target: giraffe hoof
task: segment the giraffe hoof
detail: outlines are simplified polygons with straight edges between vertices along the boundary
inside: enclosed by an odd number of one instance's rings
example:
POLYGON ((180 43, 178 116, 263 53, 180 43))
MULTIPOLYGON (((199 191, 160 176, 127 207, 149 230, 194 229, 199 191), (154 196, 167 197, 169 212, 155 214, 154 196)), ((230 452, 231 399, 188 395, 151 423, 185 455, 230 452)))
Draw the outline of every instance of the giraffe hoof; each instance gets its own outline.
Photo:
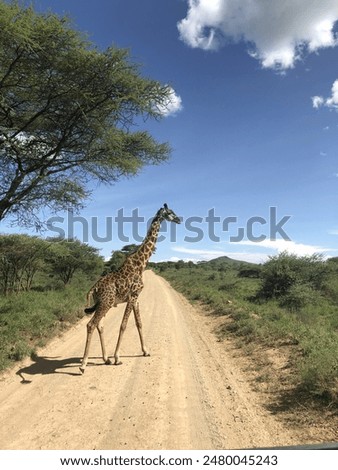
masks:
POLYGON ((105 364, 108 365, 112 365, 112 361, 108 358, 109 359, 105 360, 105 364))
POLYGON ((122 363, 119 359, 117 362, 116 360, 114 364, 115 366, 122 365, 122 363))
POLYGON ((150 357, 150 353, 146 352, 144 352, 143 355, 145 357, 150 357))
POLYGON ((79 367, 79 369, 82 375, 84 374, 85 370, 85 368, 81 367, 79 367))

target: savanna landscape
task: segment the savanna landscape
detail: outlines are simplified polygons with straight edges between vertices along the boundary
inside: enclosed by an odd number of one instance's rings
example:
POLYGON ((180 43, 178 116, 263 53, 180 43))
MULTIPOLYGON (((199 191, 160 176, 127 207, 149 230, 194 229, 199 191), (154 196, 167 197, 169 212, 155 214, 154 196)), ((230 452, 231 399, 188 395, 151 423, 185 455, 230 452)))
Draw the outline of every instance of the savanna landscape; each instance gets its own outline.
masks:
MULTIPOLYGON (((44 241, 35 237, 2 237, 2 273, 7 269, 7 283, 2 285, 0 329, 2 338, 1 357, 4 414, 10 416, 0 439, 4 448, 64 448, 75 429, 68 426, 70 417, 77 431, 72 445, 76 448, 87 448, 81 429, 95 419, 93 448, 199 448, 203 445, 211 448, 259 447, 316 444, 337 441, 337 308, 337 259, 325 260, 318 256, 300 258, 283 253, 262 265, 240 262, 224 257, 197 264, 184 261, 152 263, 145 273, 145 289, 140 298, 146 341, 151 353, 149 358, 142 358, 135 326, 129 325, 121 355, 123 364, 119 367, 103 365, 97 336, 89 360, 88 370, 83 377, 79 370, 85 338, 84 287, 93 284, 94 273, 115 271, 135 248, 135 244, 116 251, 105 265, 94 249, 77 242, 44 241), (23 426, 15 439, 10 431, 17 425, 11 411, 15 407, 21 408, 36 387, 38 399, 31 404, 38 417, 23 426), (49 415, 42 433, 38 423, 42 413, 49 415), (41 249, 31 251, 29 260, 29 246, 36 247, 38 242, 41 249), (108 398, 117 404, 112 408, 106 406, 108 398), (148 426, 144 436, 137 428, 148 426), (67 397, 61 397, 66 381, 67 397), (47 397, 43 405, 38 397, 42 395, 47 397), (78 394, 78 386, 89 389, 78 394), (120 423, 117 431, 112 422, 120 423), (88 414, 83 422, 83 410, 88 414)), ((124 305, 107 313, 108 351, 112 355, 124 305)))
POLYGON ((253 377, 255 388, 273 399, 275 409, 294 420, 307 420, 307 413, 318 412, 318 420, 327 419, 326 413, 337 420, 337 344, 337 288, 338 284, 337 258, 326 260, 319 256, 302 257, 281 253, 262 265, 238 262, 227 257, 197 264, 178 262, 159 263, 156 267, 156 272, 165 277, 172 285, 213 319, 215 326, 214 332, 221 343, 231 338, 248 359, 248 373, 253 377))
POLYGON ((0 450, 63 450, 254 449, 338 445, 338 260, 335 242, 337 235, 337 141, 338 79, 326 90, 335 77, 338 10, 335 2, 272 2, 264 9, 258 0, 247 2, 226 0, 98 2, 41 0, 34 2, 0 1, 0 450), (107 350, 103 352, 103 316, 107 350), (213 230, 222 226, 222 238, 213 230))

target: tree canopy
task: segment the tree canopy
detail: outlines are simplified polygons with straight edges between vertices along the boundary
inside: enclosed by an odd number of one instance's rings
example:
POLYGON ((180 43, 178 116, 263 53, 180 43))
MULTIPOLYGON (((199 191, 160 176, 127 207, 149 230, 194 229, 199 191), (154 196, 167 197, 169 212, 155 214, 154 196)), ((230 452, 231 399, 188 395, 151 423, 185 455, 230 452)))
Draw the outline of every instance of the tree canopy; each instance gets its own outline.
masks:
POLYGON ((94 180, 108 184, 112 184, 124 176, 134 176, 145 164, 157 164, 168 158, 170 151, 168 143, 158 143, 146 130, 135 130, 135 125, 148 118, 161 118, 165 107, 169 105, 172 87, 141 76, 139 66, 131 61, 128 51, 112 46, 101 52, 79 32, 73 29, 69 19, 51 13, 38 14, 30 7, 26 8, 14 3, 8 4, 0 1, 0 220, 9 215, 18 223, 29 225, 39 222, 38 213, 40 206, 56 211, 70 207, 80 207, 89 193, 88 182, 94 180))
POLYGON ((64 285, 69 284, 75 273, 79 272, 90 278, 94 278, 103 270, 103 260, 99 255, 97 249, 81 242, 75 239, 71 240, 55 238, 46 240, 41 238, 22 234, 12 234, 8 235, 0 235, 0 292, 6 295, 23 291, 29 291, 32 287, 33 281, 37 273, 45 277, 53 279, 56 286, 55 279, 61 280, 64 285))
POLYGON ((72 240, 55 238, 53 239, 49 239, 49 249, 45 258, 51 269, 51 275, 61 280, 65 285, 69 284, 73 277, 75 272, 81 271, 83 273, 89 275, 101 271, 103 267, 103 260, 98 254, 98 249, 85 244, 76 239, 72 240))
POLYGON ((18 292, 24 290, 30 290, 34 276, 38 270, 42 268, 44 257, 48 248, 48 244, 43 240, 37 237, 31 237, 27 235, 22 235, 14 234, 12 235, 0 235, 0 292, 6 295, 13 292, 18 292))
POLYGON ((118 271, 118 270, 123 264, 129 255, 135 252, 136 252, 140 245, 134 244, 130 244, 122 247, 121 250, 114 250, 112 253, 111 257, 105 264, 105 273, 118 271))

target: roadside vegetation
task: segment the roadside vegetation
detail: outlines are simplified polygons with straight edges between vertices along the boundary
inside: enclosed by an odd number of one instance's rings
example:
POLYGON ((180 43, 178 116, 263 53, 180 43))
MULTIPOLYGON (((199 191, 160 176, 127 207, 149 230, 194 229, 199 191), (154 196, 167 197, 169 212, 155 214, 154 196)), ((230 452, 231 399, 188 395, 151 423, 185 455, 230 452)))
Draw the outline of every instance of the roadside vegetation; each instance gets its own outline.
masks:
POLYGON ((207 262, 195 263, 182 261, 151 264, 155 271, 164 277, 190 300, 204 305, 210 314, 225 318, 217 332, 220 341, 227 336, 236 337, 238 346, 243 347, 252 352, 256 348, 273 348, 284 352, 287 346, 289 355, 288 368, 292 369, 293 386, 297 391, 330 404, 338 404, 338 258, 324 259, 319 255, 299 257, 285 252, 271 258, 263 266, 239 262, 223 257, 207 262))
POLYGON ((96 249, 82 243, 77 240, 43 239, 26 235, 1 235, 0 241, 0 371, 12 363, 34 353, 36 348, 42 346, 54 335, 63 330, 83 316, 83 308, 85 301, 85 293, 103 269, 103 261, 96 249))
MULTIPOLYGON (((45 218, 64 210, 78 210, 83 207, 96 184, 114 185, 122 178, 136 176, 144 166, 160 164, 169 158, 171 151, 169 143, 157 141, 141 123, 153 119, 157 121, 164 117, 174 95, 174 90, 169 86, 143 76, 140 65, 134 62, 127 50, 111 46, 102 51, 82 33, 74 28, 70 19, 51 13, 37 13, 32 5, 26 6, 20 1, 0 1, 0 223, 9 222, 11 226, 34 228, 40 233, 48 224, 45 218)), ((95 278, 103 272, 104 264, 96 250, 76 240, 56 239, 46 241, 41 238, 15 234, 0 236, 0 370, 31 353, 55 333, 82 315, 84 295, 95 278)), ((117 254, 105 271, 116 268, 127 253, 117 254)))

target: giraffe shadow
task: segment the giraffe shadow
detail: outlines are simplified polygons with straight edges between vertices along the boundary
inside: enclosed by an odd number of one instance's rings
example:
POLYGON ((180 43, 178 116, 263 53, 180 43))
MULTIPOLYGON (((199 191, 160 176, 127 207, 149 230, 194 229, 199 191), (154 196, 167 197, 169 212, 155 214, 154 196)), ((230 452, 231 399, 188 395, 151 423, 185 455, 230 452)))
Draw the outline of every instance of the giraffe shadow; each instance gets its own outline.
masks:
POLYGON ((69 368, 73 368, 81 363, 81 359, 77 357, 68 358, 60 359, 57 357, 51 357, 39 356, 35 354, 32 357, 33 363, 28 366, 19 369, 16 373, 21 379, 21 384, 28 384, 32 382, 32 380, 27 379, 26 376, 57 374, 64 374, 72 376, 78 376, 79 373, 66 370, 69 368))
MULTIPOLYGON (((80 372, 69 371, 66 369, 73 369, 81 364, 81 357, 75 357, 60 359, 57 357, 51 357, 41 356, 34 354, 32 357, 33 363, 28 366, 19 369, 16 373, 21 379, 21 384, 29 384, 33 381, 25 377, 27 376, 57 374, 63 374, 71 376, 83 376, 80 372)), ((89 361, 88 366, 94 367, 107 366, 102 362, 98 363, 89 361)), ((120 358, 129 358, 144 357, 141 353, 140 355, 124 355, 120 358)), ((90 360, 97 360, 102 359, 101 357, 90 357, 90 360)))

